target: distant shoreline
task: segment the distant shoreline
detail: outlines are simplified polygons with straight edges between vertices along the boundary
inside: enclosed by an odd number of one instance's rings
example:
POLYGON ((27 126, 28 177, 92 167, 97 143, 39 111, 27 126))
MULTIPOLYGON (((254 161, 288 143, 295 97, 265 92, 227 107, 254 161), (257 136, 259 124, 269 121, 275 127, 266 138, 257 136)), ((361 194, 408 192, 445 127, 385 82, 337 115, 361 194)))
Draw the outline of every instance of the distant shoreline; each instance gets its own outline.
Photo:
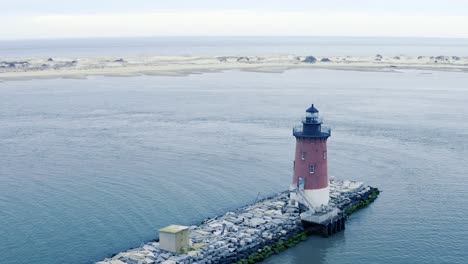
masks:
POLYGON ((78 79, 85 79, 90 76, 101 76, 124 77, 147 75, 180 76, 195 74, 233 70, 275 73, 280 73, 287 70, 308 68, 315 69, 391 72, 410 69, 417 70, 468 72, 468 57, 446 56, 384 56, 380 55, 372 56, 340 56, 324 57, 285 55, 266 55, 264 56, 160 56, 138 57, 94 57, 72 58, 17 58, 0 60, 0 81, 67 78, 78 79))

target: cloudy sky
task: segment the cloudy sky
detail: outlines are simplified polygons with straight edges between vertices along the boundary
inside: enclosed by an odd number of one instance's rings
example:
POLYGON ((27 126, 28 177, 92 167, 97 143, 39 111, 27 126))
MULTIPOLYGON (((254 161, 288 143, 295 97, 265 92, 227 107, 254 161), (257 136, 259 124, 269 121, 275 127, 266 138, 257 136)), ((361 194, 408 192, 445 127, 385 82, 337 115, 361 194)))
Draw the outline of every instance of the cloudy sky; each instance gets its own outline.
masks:
POLYGON ((152 36, 275 36, 283 35, 292 36, 395 36, 418 37, 455 37, 468 38, 468 0, 286 0, 234 0, 230 1, 214 0, 83 0, 77 1, 55 0, 0 0, 0 16, 3 20, 0 24, 0 39, 69 38, 77 37, 152 36))

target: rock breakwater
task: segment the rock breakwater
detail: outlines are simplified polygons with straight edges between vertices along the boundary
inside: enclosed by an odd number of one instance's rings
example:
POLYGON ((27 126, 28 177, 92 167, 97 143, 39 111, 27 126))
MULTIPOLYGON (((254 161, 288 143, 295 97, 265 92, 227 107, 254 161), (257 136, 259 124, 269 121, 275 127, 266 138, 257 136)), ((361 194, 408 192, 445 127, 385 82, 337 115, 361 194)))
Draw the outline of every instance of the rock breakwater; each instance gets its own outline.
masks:
MULTIPOLYGON (((300 209, 289 203, 289 192, 283 192, 255 203, 217 217, 205 220, 201 225, 190 227, 191 248, 187 253, 178 255, 161 249, 158 242, 149 242, 141 247, 119 253, 111 258, 98 262, 98 264, 147 264, 160 263, 169 264, 182 263, 186 264, 197 263, 253 263, 259 261, 294 245, 307 238, 310 233, 302 226, 300 218, 300 209)), ((359 182, 341 181, 331 179, 330 184, 331 201, 329 205, 338 207, 348 215, 372 202, 378 196, 378 190, 359 182)))

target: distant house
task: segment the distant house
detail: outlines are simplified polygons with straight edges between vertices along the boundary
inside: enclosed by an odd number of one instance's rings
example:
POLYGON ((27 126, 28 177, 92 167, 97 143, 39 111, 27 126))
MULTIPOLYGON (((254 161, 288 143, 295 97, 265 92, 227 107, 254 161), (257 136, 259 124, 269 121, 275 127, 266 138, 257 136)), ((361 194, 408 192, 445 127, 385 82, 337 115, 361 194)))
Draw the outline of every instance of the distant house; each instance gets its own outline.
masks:
POLYGON ((0 68, 22 68, 27 67, 29 66, 29 62, 19 61, 21 62, 13 61, 11 62, 3 61, 1 62, 0 63, 0 68))
POLYGON ((318 60, 313 56, 306 56, 304 60, 303 61, 303 62, 308 63, 314 63, 318 60))

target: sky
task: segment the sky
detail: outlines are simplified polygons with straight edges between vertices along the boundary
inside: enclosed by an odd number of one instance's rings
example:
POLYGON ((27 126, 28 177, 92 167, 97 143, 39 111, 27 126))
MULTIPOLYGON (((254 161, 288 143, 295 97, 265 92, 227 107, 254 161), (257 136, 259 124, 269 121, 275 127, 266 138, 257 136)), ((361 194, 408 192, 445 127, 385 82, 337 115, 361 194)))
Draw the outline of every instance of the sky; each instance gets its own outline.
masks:
POLYGON ((230 1, 212 0, 84 0, 77 1, 65 0, 0 0, 0 17, 3 21, 0 25, 0 39, 32 39, 55 38, 161 36, 371 36, 394 37, 441 37, 468 38, 468 0, 253 0, 234 0, 230 1))

